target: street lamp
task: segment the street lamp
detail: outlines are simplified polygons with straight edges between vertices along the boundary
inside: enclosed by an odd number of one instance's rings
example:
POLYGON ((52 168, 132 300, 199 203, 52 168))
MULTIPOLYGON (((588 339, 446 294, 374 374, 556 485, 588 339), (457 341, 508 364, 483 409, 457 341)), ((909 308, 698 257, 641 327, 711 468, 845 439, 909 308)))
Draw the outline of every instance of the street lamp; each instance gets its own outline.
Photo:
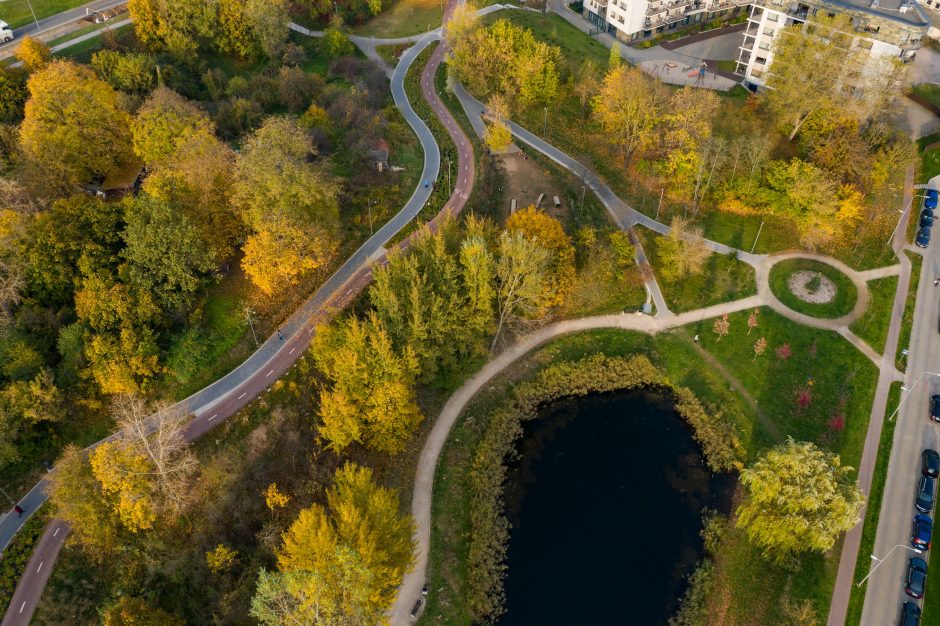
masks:
POLYGON ((910 547, 902 544, 898 544, 891 549, 885 556, 879 559, 879 558, 871 554, 871 559, 877 562, 877 563, 861 581, 856 585, 859 589, 864 583, 874 572, 880 565, 884 563, 897 548, 903 548, 911 551, 917 554, 923 554, 922 550, 910 547))
POLYGON ((255 312, 249 307, 245 307, 244 310, 246 317, 252 332, 253 337, 257 347, 260 345, 257 338, 253 325, 252 319, 251 318, 251 314, 255 312))
POLYGON ((900 226, 904 215, 911 207, 915 198, 921 198, 925 197, 925 193, 920 195, 913 195, 907 206, 902 211, 898 211, 901 215, 895 228, 892 232, 888 240, 887 245, 890 247, 893 241, 895 234, 900 226))
POLYGON ((27 3, 34 18, 34 21, 36 25, 37 31, 37 33, 41 32, 41 28, 39 24, 38 20, 31 4, 30 0, 27 0, 27 3))
POLYGON ((926 373, 933 376, 940 376, 940 373, 936 373, 928 371, 925 371, 920 374, 918 378, 912 386, 910 390, 904 390, 909 392, 904 396, 898 406, 889 418, 889 421, 893 421, 893 420, 904 403, 912 394, 914 390, 923 378, 926 373))

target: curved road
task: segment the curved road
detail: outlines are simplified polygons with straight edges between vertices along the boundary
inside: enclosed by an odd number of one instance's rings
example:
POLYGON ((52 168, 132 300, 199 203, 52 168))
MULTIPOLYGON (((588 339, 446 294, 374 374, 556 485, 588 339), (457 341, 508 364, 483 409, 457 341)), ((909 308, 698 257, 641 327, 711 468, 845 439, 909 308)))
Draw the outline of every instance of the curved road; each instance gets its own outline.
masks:
MULTIPOLYGON (((371 262, 385 262, 387 242, 416 216, 432 193, 419 183, 411 198, 397 214, 357 250, 280 328, 285 339, 271 336, 248 359, 227 375, 178 404, 194 416, 187 429, 186 439, 193 440, 249 403, 289 369, 308 347, 316 325, 329 319, 334 311, 341 309, 368 285, 371 278, 371 262)), ((18 585, 1 626, 19 626, 28 624, 65 537, 70 529, 62 520, 53 520, 47 527, 18 585)), ((395 103, 417 135, 425 155, 420 181, 436 181, 440 165, 439 150, 431 132, 410 105, 404 90, 404 78, 413 60, 434 38, 427 37, 406 52, 392 75, 391 88, 395 103)), ((460 211, 469 195, 473 180, 472 151, 468 140, 461 134, 455 138, 461 175, 457 179, 454 195, 445 210, 460 211)), ((23 518, 8 514, 0 523, 0 546, 6 547, 31 514, 47 499, 44 490, 46 480, 41 480, 20 502, 28 514, 23 518)), ((422 91, 434 110, 446 112, 433 90, 433 72, 436 68, 422 73, 422 91)), ((459 132, 456 123, 449 114, 441 120, 449 130, 459 132)), ((432 57, 439 64, 443 51, 439 49, 432 57)), ((408 238, 398 246, 407 246, 408 238)))

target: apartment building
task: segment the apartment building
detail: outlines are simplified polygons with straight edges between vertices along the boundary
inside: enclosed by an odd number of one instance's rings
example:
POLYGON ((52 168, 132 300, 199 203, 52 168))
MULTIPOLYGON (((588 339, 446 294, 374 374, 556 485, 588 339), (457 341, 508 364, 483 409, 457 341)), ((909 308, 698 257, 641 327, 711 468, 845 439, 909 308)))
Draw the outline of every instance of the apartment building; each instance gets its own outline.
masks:
POLYGON ((764 86, 773 58, 773 45, 784 27, 797 23, 811 22, 816 15, 848 15, 851 19, 851 32, 846 32, 851 49, 867 50, 871 56, 886 55, 911 61, 930 27, 930 21, 922 8, 910 0, 754 0, 737 61, 736 73, 744 79, 747 86, 758 91, 764 86))
POLYGON ((692 24, 724 17, 729 17, 747 9, 752 0, 584 0, 583 16, 600 30, 628 43, 660 34, 677 30, 692 24))

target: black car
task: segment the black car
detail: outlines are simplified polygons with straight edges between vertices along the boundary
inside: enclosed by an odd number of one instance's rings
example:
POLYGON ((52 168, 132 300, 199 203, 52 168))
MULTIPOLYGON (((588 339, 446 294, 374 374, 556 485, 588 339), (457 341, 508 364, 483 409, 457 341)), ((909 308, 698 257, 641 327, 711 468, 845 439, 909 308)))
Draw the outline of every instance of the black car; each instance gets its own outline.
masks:
POLYGON ((930 401, 930 411, 929 416, 931 420, 940 422, 940 395, 932 395, 930 401))
POLYGON ((917 510, 923 513, 929 513, 932 509, 934 505, 935 481, 932 477, 923 476, 918 480, 917 493, 915 503, 917 510))
POLYGON ((925 449, 922 453, 922 475, 936 478, 940 473, 940 454, 936 451, 932 449, 925 449))
POLYGON ((930 227, 921 227, 917 233, 915 240, 915 245, 922 248, 928 248, 930 241, 930 227))
POLYGON ((919 222, 919 227, 931 227, 934 221, 934 217, 932 212, 924 211, 921 215, 919 222))
POLYGON ((928 516, 923 514, 919 514, 914 517, 911 540, 911 544, 914 548, 925 551, 930 549, 931 545, 932 531, 932 519, 928 516))
POLYGON ((923 559, 916 557, 912 557, 909 562, 905 588, 905 591, 911 596, 918 599, 923 598, 927 576, 927 564, 923 559))
POLYGON ((907 600, 903 605, 901 615, 899 622, 899 626, 918 626, 920 622, 921 609, 913 602, 907 600))

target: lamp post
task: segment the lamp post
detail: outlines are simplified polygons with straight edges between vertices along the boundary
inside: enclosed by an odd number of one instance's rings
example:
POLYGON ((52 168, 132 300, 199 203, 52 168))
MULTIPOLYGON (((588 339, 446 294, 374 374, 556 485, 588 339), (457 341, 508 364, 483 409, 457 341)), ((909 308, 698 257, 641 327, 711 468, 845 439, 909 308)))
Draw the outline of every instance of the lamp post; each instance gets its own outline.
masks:
POLYGON ((871 559, 878 562, 861 581, 856 586, 860 588, 879 566, 884 563, 897 548, 903 548, 911 551, 917 554, 923 554, 922 550, 910 547, 902 544, 898 544, 891 549, 885 556, 879 559, 879 558, 871 554, 871 559))
POLYGON ((895 234, 900 226, 903 219, 904 215, 911 207, 915 198, 921 198, 925 197, 925 194, 918 195, 913 195, 911 199, 905 209, 898 212, 901 214, 896 225, 889 238, 887 244, 890 247, 893 241, 895 234))
POLYGON ((255 331, 253 327, 253 323, 250 315, 254 312, 248 307, 245 307, 244 311, 248 322, 252 332, 253 337, 257 348, 259 344, 255 331))
POLYGON ((889 418, 889 421, 893 421, 893 420, 903 405, 923 378, 926 373, 933 376, 940 376, 940 373, 936 373, 928 371, 925 371, 920 374, 918 378, 912 386, 910 390, 907 390, 902 387, 905 391, 909 392, 903 397, 898 406, 889 418))
POLYGON ((547 107, 545 107, 544 110, 543 134, 543 137, 547 137, 547 107))
POLYGON ((30 0, 26 0, 29 7, 35 22, 37 30, 37 34, 42 31, 38 21, 37 17, 33 8, 30 0))

